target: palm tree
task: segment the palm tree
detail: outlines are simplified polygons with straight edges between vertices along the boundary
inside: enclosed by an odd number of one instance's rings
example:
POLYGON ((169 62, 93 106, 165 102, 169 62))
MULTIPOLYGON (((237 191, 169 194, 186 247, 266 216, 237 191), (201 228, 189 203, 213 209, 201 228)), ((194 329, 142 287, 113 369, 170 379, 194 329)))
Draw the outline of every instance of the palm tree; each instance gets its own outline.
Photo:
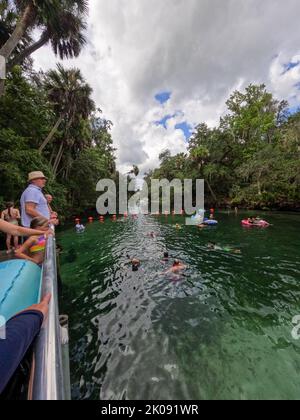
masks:
MULTIPOLYGON (((83 32, 86 27, 84 20, 87 13, 88 0, 14 0, 15 7, 19 14, 19 19, 16 24, 14 31, 0 48, 0 53, 5 59, 8 64, 8 71, 16 64, 21 62, 35 51, 50 42, 56 55, 59 54, 60 58, 67 58, 79 55, 82 47, 86 41, 83 32), (25 36, 34 29, 38 29, 42 31, 40 38, 37 42, 33 43, 20 54, 15 56, 9 61, 14 51, 25 36)), ((0 94, 3 93, 0 88, 0 94)))
POLYGON ((92 90, 90 86, 84 80, 79 69, 71 69, 67 70, 60 64, 57 65, 57 70, 52 70, 47 73, 46 76, 44 85, 48 95, 49 100, 53 105, 55 113, 58 117, 54 126, 47 137, 41 145, 38 151, 41 153, 52 139, 60 126, 65 119, 66 123, 67 132, 73 123, 75 118, 87 118, 95 108, 94 102, 91 98, 92 90))
POLYGON ((75 137, 70 134, 71 127, 75 124, 79 124, 82 119, 86 120, 95 109, 95 102, 91 99, 92 89, 85 81, 78 69, 64 69, 62 65, 58 64, 57 69, 49 71, 46 75, 44 86, 48 94, 49 101, 52 102, 55 113, 57 116, 57 121, 49 134, 40 147, 38 152, 42 153, 51 140, 52 140, 60 125, 64 122, 64 140, 61 141, 53 166, 54 177, 56 175, 65 149, 72 149, 76 141, 75 137))

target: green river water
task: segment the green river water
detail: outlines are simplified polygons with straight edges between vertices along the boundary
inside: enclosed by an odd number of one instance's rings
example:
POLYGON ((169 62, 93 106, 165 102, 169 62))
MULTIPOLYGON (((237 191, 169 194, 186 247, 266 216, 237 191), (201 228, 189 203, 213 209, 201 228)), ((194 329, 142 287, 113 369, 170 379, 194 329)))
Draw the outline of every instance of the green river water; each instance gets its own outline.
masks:
POLYGON ((137 220, 96 222, 88 226, 85 235, 76 235, 72 227, 59 235, 59 242, 63 247, 61 258, 61 271, 64 284, 62 310, 70 316, 72 395, 73 399, 194 400, 209 399, 300 399, 300 342, 292 338, 292 318, 300 313, 300 216, 296 214, 261 214, 273 225, 266 229, 242 228, 240 222, 245 214, 217 214, 219 226, 201 231, 196 227, 184 227, 177 231, 173 225, 185 223, 182 217, 162 217, 140 216, 137 220), (188 267, 183 277, 166 276, 165 272, 175 258, 181 259, 188 267), (211 240, 221 246, 230 246, 242 249, 241 255, 220 251, 210 251, 206 246, 211 240), (128 263, 128 256, 142 259, 142 268, 134 273, 128 263), (169 264, 162 264, 162 255, 168 249, 171 259, 169 264), (146 235, 151 231, 156 232, 156 239, 146 235))

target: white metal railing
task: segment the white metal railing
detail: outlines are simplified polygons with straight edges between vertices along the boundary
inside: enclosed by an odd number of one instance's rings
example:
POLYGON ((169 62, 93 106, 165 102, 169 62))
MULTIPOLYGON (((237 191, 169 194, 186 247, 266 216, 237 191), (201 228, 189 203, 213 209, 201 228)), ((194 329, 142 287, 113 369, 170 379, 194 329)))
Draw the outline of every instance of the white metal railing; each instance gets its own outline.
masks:
POLYGON ((59 319, 58 302, 57 272, 56 255, 56 244, 55 237, 50 236, 47 241, 47 245, 42 277, 42 296, 50 292, 52 296, 49 307, 49 313, 35 344, 33 364, 29 393, 29 400, 65 400, 65 390, 62 360, 61 339, 59 319))

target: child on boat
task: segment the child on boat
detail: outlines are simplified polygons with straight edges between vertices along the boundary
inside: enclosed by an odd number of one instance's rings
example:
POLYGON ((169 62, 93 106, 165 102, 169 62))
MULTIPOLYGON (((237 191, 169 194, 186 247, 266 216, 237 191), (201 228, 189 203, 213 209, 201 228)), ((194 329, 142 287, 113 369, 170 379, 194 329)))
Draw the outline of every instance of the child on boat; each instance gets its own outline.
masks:
MULTIPOLYGON (((42 265, 44 261, 46 246, 47 239, 47 235, 45 234, 40 236, 32 236, 28 239, 26 241, 15 253, 16 257, 20 259, 24 259, 32 262, 39 265, 42 265)), ((35 217, 31 222, 31 228, 36 229, 47 232, 49 229, 49 222, 46 218, 40 217, 35 217)))

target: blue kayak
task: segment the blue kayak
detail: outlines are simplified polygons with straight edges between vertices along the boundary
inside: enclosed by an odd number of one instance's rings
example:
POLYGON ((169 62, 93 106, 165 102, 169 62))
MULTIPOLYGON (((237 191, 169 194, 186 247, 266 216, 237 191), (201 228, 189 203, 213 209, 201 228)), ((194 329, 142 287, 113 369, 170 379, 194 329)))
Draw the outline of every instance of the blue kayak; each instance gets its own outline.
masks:
POLYGON ((0 326, 6 322, 17 313, 26 309, 32 305, 39 303, 41 292, 41 268, 37 265, 31 262, 23 260, 13 260, 0 263, 0 326))

